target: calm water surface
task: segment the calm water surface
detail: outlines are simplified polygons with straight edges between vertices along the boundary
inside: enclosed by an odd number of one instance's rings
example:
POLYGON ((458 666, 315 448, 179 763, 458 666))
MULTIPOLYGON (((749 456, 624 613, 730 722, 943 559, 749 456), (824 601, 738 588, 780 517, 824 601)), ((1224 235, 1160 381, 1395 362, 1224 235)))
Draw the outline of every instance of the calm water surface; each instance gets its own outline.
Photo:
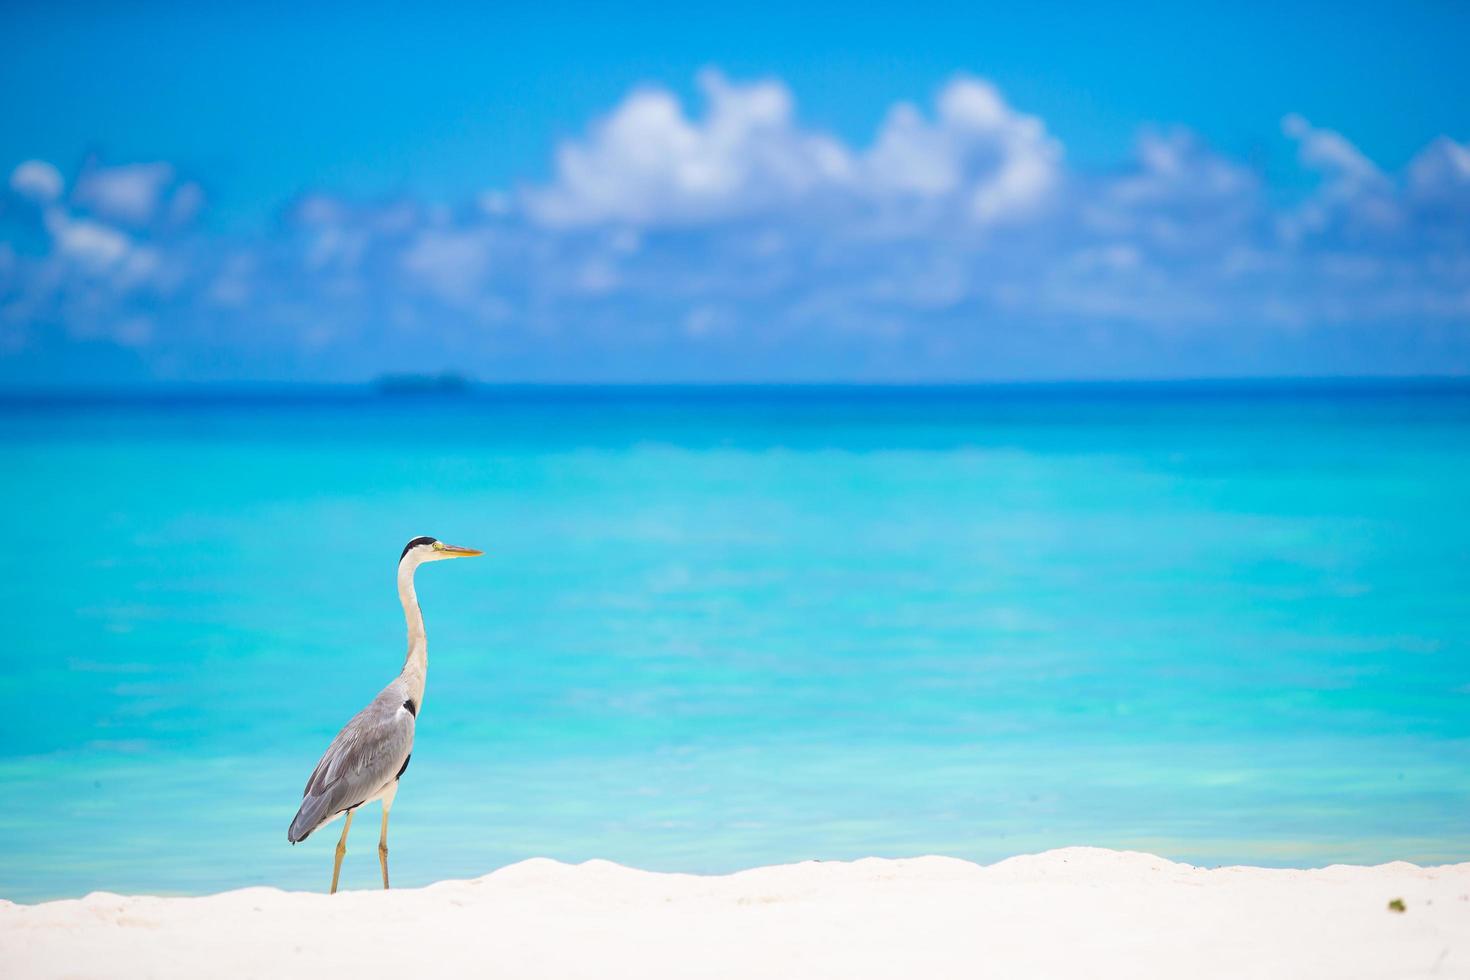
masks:
MULTIPOLYGON (((0 400, 0 585, 8 627, 0 655, 0 896, 25 901, 104 890, 186 893, 260 884, 323 889, 338 824, 293 849, 284 838, 306 776, 336 729, 398 671, 404 651, 393 564, 404 541, 420 532, 487 549, 488 557, 419 571, 432 664, 416 749, 393 815, 395 883, 474 875, 535 854, 705 873, 780 861, 939 852, 980 860, 1074 843, 1143 849, 1199 864, 1470 861, 1470 390, 1445 385, 1253 386, 947 389, 483 390, 456 397, 386 397, 351 391, 0 400)), ((351 888, 376 884, 375 812, 351 843, 343 878, 351 888)))

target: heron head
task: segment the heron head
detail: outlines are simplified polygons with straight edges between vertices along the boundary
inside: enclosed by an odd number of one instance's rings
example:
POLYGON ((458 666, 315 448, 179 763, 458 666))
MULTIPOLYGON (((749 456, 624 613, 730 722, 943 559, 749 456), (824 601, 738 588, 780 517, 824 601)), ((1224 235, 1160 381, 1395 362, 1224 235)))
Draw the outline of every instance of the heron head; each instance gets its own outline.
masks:
POLYGON ((471 557, 482 555, 482 551, 476 549, 446 544, 430 536, 420 536, 412 539, 406 544, 400 557, 400 565, 409 560, 415 565, 425 562, 452 558, 471 557))

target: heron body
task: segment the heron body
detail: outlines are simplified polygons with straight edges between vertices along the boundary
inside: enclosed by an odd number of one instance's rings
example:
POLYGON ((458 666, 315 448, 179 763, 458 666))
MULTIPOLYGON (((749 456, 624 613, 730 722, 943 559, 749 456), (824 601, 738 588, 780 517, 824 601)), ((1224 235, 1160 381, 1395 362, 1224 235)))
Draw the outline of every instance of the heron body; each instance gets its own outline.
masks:
POLYGON ((288 840, 295 845, 340 815, 345 815, 343 833, 336 850, 331 889, 335 893, 354 811, 369 801, 382 800, 382 827, 379 850, 384 889, 388 887, 387 844, 388 818, 400 779, 408 765, 412 751, 416 721, 423 701, 427 667, 427 648, 424 624, 414 588, 414 572, 424 562, 482 554, 478 550, 447 545, 430 537, 416 537, 406 545, 399 559, 397 583, 407 625, 408 649, 402 671, 370 703, 347 722, 328 747, 307 781, 301 805, 288 830, 288 840))

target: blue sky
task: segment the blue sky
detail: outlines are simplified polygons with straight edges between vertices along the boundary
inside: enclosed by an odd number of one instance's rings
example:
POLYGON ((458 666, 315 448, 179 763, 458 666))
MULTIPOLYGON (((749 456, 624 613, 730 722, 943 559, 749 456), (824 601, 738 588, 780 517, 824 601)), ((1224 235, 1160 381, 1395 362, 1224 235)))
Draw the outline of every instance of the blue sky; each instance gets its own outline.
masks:
POLYGON ((8 94, 0 140, 0 383, 33 384, 234 380, 358 380, 386 370, 459 368, 483 378, 514 380, 875 380, 1468 372, 1470 363, 1470 70, 1457 48, 1470 33, 1470 7, 1281 4, 1026 8, 758 5, 702 11, 636 5, 542 4, 515 11, 438 5, 317 8, 265 4, 203 11, 168 5, 7 5, 0 40, 0 89, 8 94))

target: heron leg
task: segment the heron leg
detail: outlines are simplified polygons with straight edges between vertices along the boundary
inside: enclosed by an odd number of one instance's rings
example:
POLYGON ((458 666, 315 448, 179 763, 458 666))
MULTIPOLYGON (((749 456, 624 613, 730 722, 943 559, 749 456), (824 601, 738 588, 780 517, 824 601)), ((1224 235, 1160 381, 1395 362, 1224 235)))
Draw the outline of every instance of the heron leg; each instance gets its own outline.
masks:
POLYGON ((346 852, 346 842, 352 821, 354 810, 349 808, 346 812, 343 831, 336 848, 330 894, 335 894, 338 886, 341 864, 346 852))
POLYGON ((380 840, 378 849, 382 873, 383 887, 386 891, 389 887, 387 836, 389 817, 393 799, 396 794, 396 782, 382 798, 382 819, 380 840))

